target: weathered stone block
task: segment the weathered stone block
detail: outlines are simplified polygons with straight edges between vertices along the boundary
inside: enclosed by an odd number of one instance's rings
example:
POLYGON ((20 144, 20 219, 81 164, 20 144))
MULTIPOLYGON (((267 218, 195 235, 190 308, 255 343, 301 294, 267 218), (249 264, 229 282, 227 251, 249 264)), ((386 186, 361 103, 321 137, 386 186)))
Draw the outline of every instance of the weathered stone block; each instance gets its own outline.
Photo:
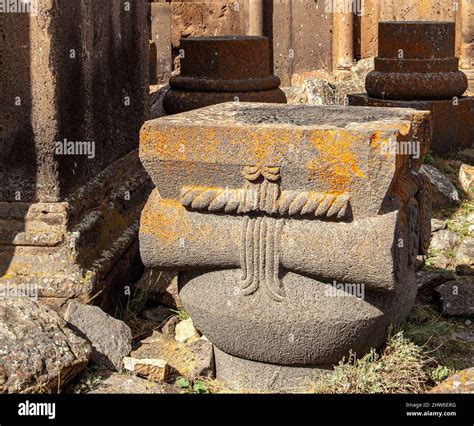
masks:
POLYGON ((354 94, 348 96, 349 105, 354 106, 398 108, 408 108, 427 111, 431 111, 432 129, 433 133, 430 148, 433 152, 442 155, 467 148, 472 148, 474 141, 474 97, 460 97, 455 103, 453 99, 445 100, 393 100, 372 98, 365 94, 354 94))
POLYGON ((34 393, 57 392, 70 383, 70 381, 83 372, 87 365, 91 352, 91 346, 89 342, 73 333, 67 326, 66 322, 55 312, 49 309, 42 304, 27 297, 0 299, 0 393, 34 393))
POLYGON ((293 366, 323 366, 337 362, 351 350, 361 354, 383 343, 388 325, 399 323, 409 311, 416 294, 414 266, 417 254, 428 249, 430 234, 429 186, 418 173, 422 156, 427 152, 430 139, 430 125, 427 112, 404 109, 286 106, 265 104, 229 103, 146 122, 141 134, 140 157, 156 187, 142 213, 140 239, 142 260, 150 268, 180 270, 180 297, 199 330, 222 351, 231 356, 264 363, 293 366), (401 145, 414 140, 420 144, 420 158, 414 158, 399 151, 401 145))
POLYGON ((436 153, 443 155, 453 151, 471 147, 474 140, 474 98, 462 96, 468 87, 468 81, 466 75, 458 69, 459 61, 455 56, 455 26, 453 22, 379 22, 378 56, 375 60, 375 69, 366 77, 366 88, 368 95, 358 94, 349 96, 349 104, 357 106, 398 107, 432 111, 431 117, 433 124, 433 133, 431 149, 436 153))
POLYGON ((132 347, 131 348, 132 333, 130 327, 123 322, 110 316, 104 312, 97 306, 90 306, 81 304, 76 301, 72 301, 68 306, 65 315, 65 319, 69 324, 71 328, 86 339, 91 342, 93 350, 91 358, 93 362, 110 370, 120 371, 123 366, 123 358, 131 353, 132 347))

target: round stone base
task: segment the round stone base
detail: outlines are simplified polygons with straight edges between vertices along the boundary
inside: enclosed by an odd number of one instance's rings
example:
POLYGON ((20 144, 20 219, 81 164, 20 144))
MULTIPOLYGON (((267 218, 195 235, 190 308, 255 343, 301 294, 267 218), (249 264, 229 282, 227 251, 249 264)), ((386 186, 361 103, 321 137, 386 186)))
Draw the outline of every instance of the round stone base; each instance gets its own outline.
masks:
POLYGON ((331 370, 329 366, 325 368, 309 366, 288 366, 258 362, 233 356, 226 353, 214 347, 216 371, 216 378, 225 384, 231 389, 235 390, 250 391, 281 392, 305 392, 313 381, 322 374, 330 374, 331 370))

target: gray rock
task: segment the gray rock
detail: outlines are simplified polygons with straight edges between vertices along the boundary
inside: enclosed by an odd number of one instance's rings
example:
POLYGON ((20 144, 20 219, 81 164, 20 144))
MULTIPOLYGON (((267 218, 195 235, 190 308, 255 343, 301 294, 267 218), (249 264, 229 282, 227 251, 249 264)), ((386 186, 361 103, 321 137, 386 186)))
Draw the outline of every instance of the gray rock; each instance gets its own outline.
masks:
POLYGON ((459 238, 456 233, 450 230, 444 229, 434 233, 432 237, 431 242, 430 248, 439 251, 444 251, 453 249, 459 242, 459 238))
POLYGON ((214 361, 214 355, 213 346, 206 338, 202 338, 198 340, 189 343, 188 342, 186 346, 191 350, 195 357, 195 364, 194 368, 193 375, 199 377, 214 377, 215 368, 214 361))
POLYGON ((87 393, 92 394, 160 394, 179 393, 177 389, 170 385, 164 384, 159 384, 149 380, 126 374, 112 373, 96 387, 87 393))
POLYGON ((465 317, 474 315, 474 286, 472 283, 452 281, 449 281, 436 288, 435 291, 439 296, 441 301, 442 313, 449 316, 458 316, 465 317))
POLYGON ((417 295, 417 300, 425 302, 430 300, 433 295, 434 289, 444 283, 448 281, 455 280, 455 274, 451 271, 437 271, 421 270, 416 273, 417 285, 418 292, 417 295))
POLYGON ((211 343, 207 340, 203 339, 187 344, 177 342, 174 338, 155 331, 151 336, 141 341, 139 347, 131 353, 131 357, 138 359, 156 359, 165 360, 169 365, 175 371, 181 376, 190 379, 194 379, 198 377, 212 377, 214 373, 214 367, 213 348, 211 343))
POLYGON ((431 228, 432 232, 435 232, 440 230, 444 230, 446 227, 447 226, 445 221, 437 219, 432 219, 431 222, 431 228))
POLYGON ((67 326, 66 322, 55 312, 49 309, 40 303, 27 298, 0 299, 0 393, 22 393, 55 392, 68 383, 85 369, 91 353, 91 346, 87 341, 73 333, 67 326))
POLYGON ((91 342, 93 348, 92 355, 92 361, 97 364, 116 371, 120 371, 123 366, 123 358, 129 354, 132 348, 131 343, 132 335, 130 327, 123 322, 108 315, 98 307, 89 305, 82 304, 76 301, 72 301, 68 306, 65 315, 65 319, 73 330, 91 342))
POLYGON ((149 308, 142 311, 141 316, 145 319, 152 322, 156 322, 157 324, 161 325, 174 314, 169 307, 163 306, 158 306, 149 308))
POLYGON ((177 316, 173 316, 167 320, 161 329, 161 331, 164 335, 173 336, 174 338, 175 334, 176 326, 179 322, 179 320, 177 316))
POLYGON ((458 247, 456 254, 456 261, 457 265, 467 265, 471 266, 474 265, 474 237, 466 237, 461 243, 458 247))
POLYGON ((327 81, 319 78, 314 77, 310 77, 305 80, 303 86, 307 96, 307 105, 332 105, 336 104, 336 100, 335 93, 336 88, 327 81))
POLYGON ((304 88, 300 86, 293 86, 291 87, 283 87, 281 88, 287 98, 287 99, 288 104, 296 105, 307 104, 308 99, 307 98, 307 94, 304 88))
POLYGON ((162 117, 167 115, 164 109, 163 104, 163 100, 166 94, 170 89, 170 85, 166 85, 153 92, 150 96, 150 119, 154 119, 162 117))
POLYGON ((443 208, 455 206, 460 203, 459 193, 451 182, 437 169, 434 166, 423 164, 419 172, 428 178, 432 187, 432 198, 433 208, 443 208))
POLYGON ((363 89, 358 91, 364 91, 365 85, 365 81, 367 76, 374 68, 374 57, 358 60, 351 68, 350 78, 356 81, 361 87, 363 89))

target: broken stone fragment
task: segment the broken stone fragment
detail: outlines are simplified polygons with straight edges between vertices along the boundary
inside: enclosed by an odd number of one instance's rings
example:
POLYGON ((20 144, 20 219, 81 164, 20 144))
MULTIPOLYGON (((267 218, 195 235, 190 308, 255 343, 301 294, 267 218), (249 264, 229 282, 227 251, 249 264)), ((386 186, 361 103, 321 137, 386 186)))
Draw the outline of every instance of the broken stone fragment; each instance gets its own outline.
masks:
POLYGON ((431 222, 431 229, 433 233, 437 231, 445 229, 446 227, 447 226, 445 221, 437 219, 432 219, 431 222))
POLYGON ((213 347, 209 341, 202 339, 196 342, 185 344, 177 342, 173 337, 165 335, 155 331, 151 336, 141 341, 139 347, 132 352, 130 356, 136 359, 156 359, 165 360, 173 370, 181 376, 192 380, 198 377, 212 377, 214 373, 213 347))
POLYGON ((459 182, 464 192, 470 197, 474 197, 474 167, 467 164, 463 164, 460 168, 459 175, 459 182))
POLYGON ((459 238, 456 233, 448 229, 444 229, 434 233, 431 240, 430 249, 438 251, 444 251, 453 249, 459 242, 459 238))
POLYGON ((421 270, 416 273, 417 281, 417 287, 418 291, 417 296, 417 300, 422 301, 430 301, 433 294, 435 288, 448 281, 455 280, 455 274, 451 271, 433 271, 421 270))
POLYGON ((193 339, 194 340, 199 339, 199 337, 194 326, 192 319, 188 319, 179 322, 175 328, 175 338, 177 342, 183 343, 187 342, 193 339))
POLYGON ((443 315, 454 316, 468 317, 474 315, 474 284, 466 282, 449 281, 434 289, 440 298, 442 311, 443 315))
POLYGON ((127 374, 112 373, 96 387, 87 393, 92 394, 145 394, 180 393, 174 387, 165 383, 158 384, 158 383, 135 376, 127 374))
POLYGON ((456 269, 462 273, 469 275, 473 272, 474 268, 474 237, 468 237, 463 240, 457 249, 456 254, 456 269))
POLYGON ((158 383, 166 382, 170 378, 171 372, 171 368, 165 360, 157 359, 139 359, 131 357, 126 357, 123 359, 124 363, 124 368, 140 377, 148 379, 158 383))
POLYGON ((445 175, 444 175, 436 168, 430 165, 425 164, 420 168, 420 173, 428 178, 431 184, 432 190, 432 201, 433 209, 445 208, 455 206, 460 203, 459 193, 454 186, 445 175))
POLYGON ((177 316, 173 316, 167 320, 161 329, 161 332, 166 335, 171 336, 175 336, 175 332, 176 326, 179 322, 179 320, 177 316))
POLYGON ((78 334, 91 342, 93 348, 91 360, 95 363, 115 371, 120 371, 123 367, 123 358, 129 354, 132 348, 131 345, 132 335, 130 327, 123 322, 108 315, 98 307, 89 305, 82 304, 76 301, 72 301, 68 306, 65 315, 65 319, 69 324, 70 328, 78 334))
POLYGON ((85 370, 91 354, 91 346, 89 342, 73 333, 67 326, 66 322, 56 313, 39 302, 26 298, 0 299, 0 393, 19 393, 56 392, 85 370))
POLYGON ((440 393, 444 394, 461 393, 467 393, 471 394, 474 393, 474 368, 470 368, 461 371, 449 377, 437 386, 430 390, 430 393, 440 393))

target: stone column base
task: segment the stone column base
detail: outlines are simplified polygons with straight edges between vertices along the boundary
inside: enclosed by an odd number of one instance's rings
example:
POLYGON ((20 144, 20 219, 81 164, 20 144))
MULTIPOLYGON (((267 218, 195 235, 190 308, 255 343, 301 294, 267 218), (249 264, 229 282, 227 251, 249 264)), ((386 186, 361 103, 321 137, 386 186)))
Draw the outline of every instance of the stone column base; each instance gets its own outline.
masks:
POLYGON ((222 351, 216 347, 214 347, 216 370, 216 378, 232 389, 239 390, 274 392, 303 392, 307 390, 312 381, 322 374, 328 374, 332 371, 329 367, 324 369, 320 366, 316 367, 306 366, 289 366, 265 363, 254 361, 233 356, 222 351))
POLYGON ((38 297, 55 309, 61 311, 70 299, 88 300, 97 295, 93 302, 115 315, 117 297, 124 294, 123 288, 139 277, 144 269, 139 257, 138 242, 139 215, 151 188, 151 182, 139 162, 137 150, 133 150, 104 170, 85 185, 77 189, 62 202, 50 203, 16 203, 0 202, 0 294, 12 295, 20 293, 33 297, 38 297))
POLYGON ((388 107, 393 108, 408 108, 431 111, 432 117, 433 134, 430 149, 435 153, 439 155, 445 155, 451 152, 461 150, 467 148, 471 148, 474 141, 474 97, 463 97, 459 98, 456 105, 453 99, 445 100, 419 100, 407 101, 372 98, 365 94, 348 95, 349 105, 354 106, 388 107))

